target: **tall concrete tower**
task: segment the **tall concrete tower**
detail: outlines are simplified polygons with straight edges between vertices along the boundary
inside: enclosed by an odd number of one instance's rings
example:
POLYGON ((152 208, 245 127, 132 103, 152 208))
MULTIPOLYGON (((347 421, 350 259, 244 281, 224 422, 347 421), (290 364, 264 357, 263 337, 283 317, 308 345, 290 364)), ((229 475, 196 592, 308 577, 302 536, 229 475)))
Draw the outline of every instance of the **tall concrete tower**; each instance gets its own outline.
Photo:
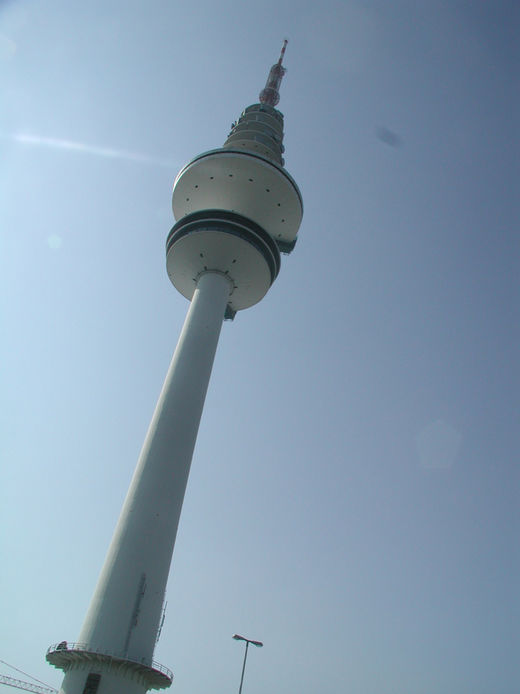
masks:
POLYGON ((285 71, 282 62, 286 46, 285 40, 279 61, 272 67, 258 103, 247 107, 233 126, 223 147, 196 156, 177 174, 173 191, 173 211, 176 222, 166 239, 166 269, 173 285, 191 302, 109 549, 77 644, 63 641, 47 649, 47 661, 65 672, 61 694, 143 694, 148 690, 170 687, 172 672, 152 660, 160 626, 167 580, 194 447, 217 344, 223 320, 261 301, 280 270, 280 253, 291 253, 302 217, 302 197, 295 182, 283 166, 283 115, 276 109, 281 81, 285 71))

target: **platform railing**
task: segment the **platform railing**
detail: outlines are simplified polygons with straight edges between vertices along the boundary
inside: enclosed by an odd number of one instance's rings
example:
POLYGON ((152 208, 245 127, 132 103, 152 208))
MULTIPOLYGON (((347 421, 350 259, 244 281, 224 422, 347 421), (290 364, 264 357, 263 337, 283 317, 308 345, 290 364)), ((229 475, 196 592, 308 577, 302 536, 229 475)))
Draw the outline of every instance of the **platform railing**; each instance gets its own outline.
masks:
POLYGON ((96 654, 101 655, 119 660, 133 663, 147 667, 159 672, 173 681, 173 673, 170 669, 156 661, 144 658, 140 660, 131 658, 124 654, 105 650, 92 648, 89 644, 63 641, 62 642, 52 645, 47 650, 47 654, 58 652, 83 652, 87 654, 96 654))

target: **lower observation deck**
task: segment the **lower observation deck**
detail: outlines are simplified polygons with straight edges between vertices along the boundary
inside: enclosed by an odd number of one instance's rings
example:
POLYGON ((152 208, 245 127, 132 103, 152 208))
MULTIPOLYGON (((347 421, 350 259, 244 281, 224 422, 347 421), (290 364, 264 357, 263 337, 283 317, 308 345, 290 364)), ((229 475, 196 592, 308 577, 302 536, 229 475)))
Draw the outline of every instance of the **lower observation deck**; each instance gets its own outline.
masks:
POLYGON ((100 664, 124 670, 130 674, 139 676, 146 684, 148 689, 163 689, 169 687, 173 680, 173 672, 166 667, 154 661, 142 662, 130 659, 122 655, 91 649, 88 644, 70 643, 63 641, 48 648, 45 659, 53 666, 66 672, 75 665, 82 664, 100 664))

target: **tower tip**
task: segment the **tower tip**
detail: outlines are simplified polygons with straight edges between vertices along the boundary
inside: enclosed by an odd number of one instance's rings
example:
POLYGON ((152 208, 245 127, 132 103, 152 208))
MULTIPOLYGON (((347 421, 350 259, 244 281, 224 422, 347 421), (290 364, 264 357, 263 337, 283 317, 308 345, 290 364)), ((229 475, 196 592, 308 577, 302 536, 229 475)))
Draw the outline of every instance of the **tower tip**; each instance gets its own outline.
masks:
POLYGON ((282 63, 286 48, 286 47, 288 43, 288 39, 284 39, 278 64, 281 65, 282 63))
POLYGON ((277 63, 271 67, 264 89, 260 93, 259 97, 260 103, 269 105, 275 107, 278 103, 280 99, 279 91, 282 79, 286 71, 282 64, 288 42, 288 40, 284 39, 279 59, 277 63))

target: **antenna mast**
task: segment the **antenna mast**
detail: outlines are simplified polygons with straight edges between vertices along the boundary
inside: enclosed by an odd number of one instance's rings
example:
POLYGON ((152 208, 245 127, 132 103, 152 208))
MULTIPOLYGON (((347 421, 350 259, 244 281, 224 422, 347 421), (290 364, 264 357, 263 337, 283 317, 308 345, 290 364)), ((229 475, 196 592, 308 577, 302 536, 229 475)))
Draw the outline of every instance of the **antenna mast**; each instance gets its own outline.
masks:
POLYGON ((283 43, 283 44, 278 62, 271 67, 264 89, 260 92, 259 99, 260 103, 269 105, 275 107, 278 103, 280 99, 279 91, 282 79, 287 70, 282 65, 283 59, 288 41, 286 38, 283 43))

